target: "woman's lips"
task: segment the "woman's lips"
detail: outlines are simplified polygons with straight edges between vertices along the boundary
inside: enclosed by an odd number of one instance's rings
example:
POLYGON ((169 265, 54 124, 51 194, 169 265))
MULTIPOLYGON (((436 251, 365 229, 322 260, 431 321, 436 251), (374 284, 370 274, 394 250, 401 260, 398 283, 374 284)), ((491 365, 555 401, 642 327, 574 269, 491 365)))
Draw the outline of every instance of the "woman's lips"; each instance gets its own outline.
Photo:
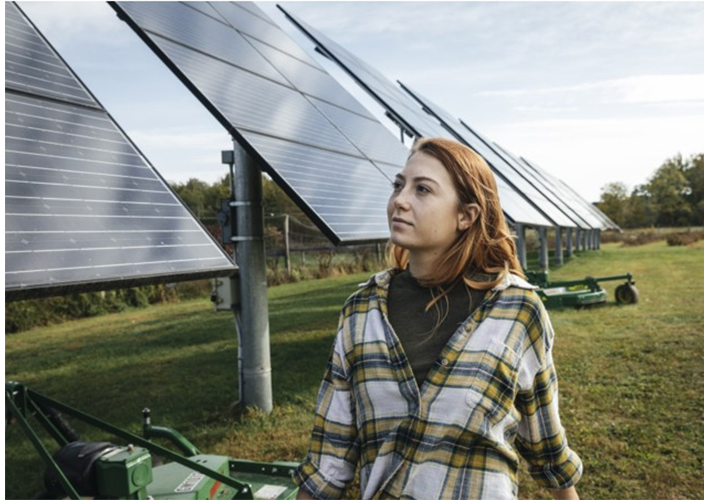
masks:
POLYGON ((409 226, 413 226, 413 224, 409 222, 399 218, 393 218, 392 223, 394 224, 392 225, 409 226))

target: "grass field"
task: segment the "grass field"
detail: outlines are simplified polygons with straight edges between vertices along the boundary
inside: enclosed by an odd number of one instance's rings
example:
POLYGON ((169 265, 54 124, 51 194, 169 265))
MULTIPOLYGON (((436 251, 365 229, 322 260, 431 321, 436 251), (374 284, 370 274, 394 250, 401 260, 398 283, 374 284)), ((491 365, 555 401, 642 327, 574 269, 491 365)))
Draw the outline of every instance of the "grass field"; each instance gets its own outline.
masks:
MULTIPOLYGON (((6 380, 16 380, 121 427, 140 432, 142 407, 151 407, 154 424, 176 427, 203 451, 256 460, 300 460, 307 450, 313 407, 343 301, 368 274, 356 275, 280 286, 269 290, 274 409, 270 416, 252 410, 237 421, 230 415, 230 404, 237 399, 236 342, 232 316, 227 313, 215 313, 207 300, 184 302, 83 320, 6 336, 6 380)), ((627 249, 610 243, 601 250, 580 255, 551 275, 555 279, 633 272, 642 297, 638 305, 618 306, 612 302, 593 309, 552 311, 551 316, 556 332, 555 356, 560 382, 561 413, 568 439, 585 463, 585 475, 577 487, 581 499, 682 499, 703 497, 703 247, 669 247, 662 242, 627 249)), ((15 425, 6 428, 6 498, 29 498, 41 489, 42 462, 15 425)), ((552 498, 522 472, 520 498, 552 498)), ((87 431, 83 438, 100 439, 87 431)), ((613 283, 606 287, 613 298, 613 283)))

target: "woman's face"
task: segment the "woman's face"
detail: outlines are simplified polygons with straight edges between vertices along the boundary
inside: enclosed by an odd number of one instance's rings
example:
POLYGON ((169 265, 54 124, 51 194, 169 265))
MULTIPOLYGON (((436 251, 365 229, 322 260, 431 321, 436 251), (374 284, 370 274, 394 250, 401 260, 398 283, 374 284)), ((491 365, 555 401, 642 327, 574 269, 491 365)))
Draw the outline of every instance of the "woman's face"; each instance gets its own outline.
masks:
POLYGON ((401 173, 397 174, 393 191, 388 203, 387 210, 391 239, 393 243, 413 253, 429 253, 433 256, 439 255, 446 251, 455 241, 459 231, 471 224, 466 224, 465 217, 459 210, 458 196, 452 178, 440 161, 429 155, 419 152, 411 156, 401 173))

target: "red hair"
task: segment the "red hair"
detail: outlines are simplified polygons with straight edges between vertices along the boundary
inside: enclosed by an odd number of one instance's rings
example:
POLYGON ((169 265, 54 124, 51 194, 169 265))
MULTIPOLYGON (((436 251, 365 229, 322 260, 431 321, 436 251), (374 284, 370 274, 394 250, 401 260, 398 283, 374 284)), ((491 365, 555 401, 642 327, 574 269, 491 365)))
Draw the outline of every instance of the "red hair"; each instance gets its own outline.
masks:
MULTIPOLYGON (((461 233, 453 244, 442 256, 431 275, 418 279, 423 285, 442 287, 442 291, 427 306, 427 310, 440 299, 462 278, 469 288, 484 290, 491 289, 502 281, 507 273, 512 273, 520 277, 526 278, 517 258, 515 242, 508 228, 501 206, 494 176, 488 165, 476 152, 456 141, 440 138, 419 139, 412 147, 409 158, 416 153, 429 155, 441 162, 453 180, 461 210, 468 204, 475 203, 480 207, 480 213, 472 225, 461 233), (496 275, 494 281, 476 281, 474 274, 480 272, 496 275)), ((409 261, 409 251, 389 241, 387 251, 388 265, 404 269, 409 261)))

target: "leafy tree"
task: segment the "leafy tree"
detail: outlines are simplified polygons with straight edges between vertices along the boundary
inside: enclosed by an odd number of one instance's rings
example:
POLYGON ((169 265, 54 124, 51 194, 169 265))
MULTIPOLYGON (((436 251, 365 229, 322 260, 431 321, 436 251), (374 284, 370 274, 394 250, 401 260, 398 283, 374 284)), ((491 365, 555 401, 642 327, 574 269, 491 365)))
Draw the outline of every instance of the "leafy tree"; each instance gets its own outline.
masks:
POLYGON ((266 177, 262 177, 262 185, 264 209, 265 216, 287 214, 296 218, 302 222, 308 224, 308 219, 293 201, 284 192, 276 183, 266 177))
MULTIPOLYGON (((213 224, 217 213, 221 207, 221 199, 226 199, 230 197, 229 175, 227 174, 218 181, 212 184, 193 178, 183 183, 172 183, 171 187, 199 220, 205 224, 213 224)), ((264 211, 264 215, 275 214, 289 214, 306 223, 307 218, 293 201, 271 180, 263 175, 262 184, 264 211)))
POLYGON ((655 225, 656 218, 656 214, 654 206, 651 201, 648 193, 645 189, 643 185, 634 188, 627 200, 625 210, 625 219, 622 227, 627 228, 649 227, 655 225))
POLYGON ((655 173, 646 186, 657 215, 657 224, 663 226, 690 225, 693 211, 689 199, 691 192, 690 184, 684 174, 685 166, 681 154, 667 160, 663 164, 655 173))
POLYGON ((704 205, 704 154, 701 153, 693 156, 685 163, 684 174, 689 184, 690 191, 686 197, 691 206, 692 210, 691 223, 694 225, 704 225, 704 219, 703 211, 704 205))
POLYGON ((195 178, 191 178, 186 183, 174 183, 170 186, 188 207, 193 214, 199 219, 205 215, 205 209, 206 195, 209 185, 203 181, 195 178))
POLYGON ((628 202, 628 188, 622 182, 614 182, 603 185, 601 199, 597 206, 601 210, 610 218, 622 227, 626 225, 626 213, 628 202))

